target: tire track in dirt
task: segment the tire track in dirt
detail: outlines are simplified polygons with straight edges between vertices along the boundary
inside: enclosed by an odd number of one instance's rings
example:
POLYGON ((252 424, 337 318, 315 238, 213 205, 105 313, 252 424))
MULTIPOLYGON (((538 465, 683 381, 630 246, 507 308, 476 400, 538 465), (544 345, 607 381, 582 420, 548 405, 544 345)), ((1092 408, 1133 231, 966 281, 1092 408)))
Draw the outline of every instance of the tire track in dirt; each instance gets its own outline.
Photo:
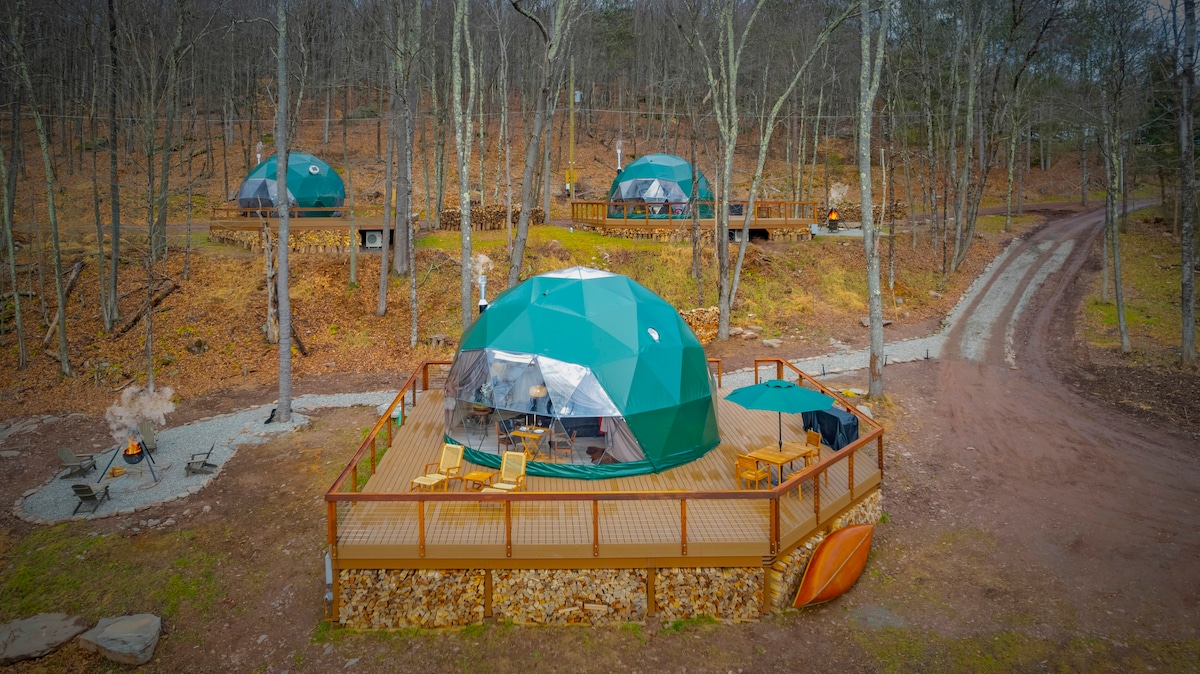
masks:
POLYGON ((979 525, 994 530, 1008 552, 1052 573, 1086 610, 1078 617, 1107 632, 1106 616, 1115 609, 1143 624, 1170 622, 1195 633, 1200 595, 1196 559, 1200 557, 1200 533, 1195 523, 1200 511, 1200 462, 1190 450, 1193 440, 1152 427, 1081 397, 1061 382, 1052 365, 1070 345, 1077 300, 1070 292, 1102 228, 1103 212, 1094 210, 1051 221, 1015 249, 951 331, 937 373, 943 423, 939 461, 964 465, 970 470, 960 486, 977 495, 961 505, 979 525))

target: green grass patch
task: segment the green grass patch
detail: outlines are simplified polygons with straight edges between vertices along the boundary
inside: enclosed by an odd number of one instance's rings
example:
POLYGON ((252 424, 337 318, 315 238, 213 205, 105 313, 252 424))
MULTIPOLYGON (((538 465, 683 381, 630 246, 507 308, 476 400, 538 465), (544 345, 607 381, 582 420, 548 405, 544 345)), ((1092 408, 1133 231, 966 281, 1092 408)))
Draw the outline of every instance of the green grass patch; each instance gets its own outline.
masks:
MULTIPOLYGON (((1004 214, 998 215, 979 216, 976 221, 976 233, 996 233, 1004 231, 1005 219, 1004 214)), ((1010 225, 1010 231, 1019 232, 1027 229, 1042 219, 1038 216, 1032 215, 1017 215, 1014 213, 1010 225)))
POLYGON ((703 626, 715 625, 719 623, 713 616, 702 615, 690 618, 674 620, 663 628, 663 632, 680 633, 690 630, 699 628, 703 626))
POLYGON ((1078 638, 1063 642, 1037 638, 1013 631, 957 638, 905 628, 888 628, 854 635, 855 639, 867 654, 875 659, 879 671, 890 673, 935 671, 989 674, 1017 671, 1107 672, 1149 671, 1153 668, 1159 671, 1188 671, 1200 657, 1200 640, 1169 642, 1122 638, 1123 646, 1117 649, 1110 641, 1093 638, 1078 638))
POLYGON ((78 526, 64 524, 34 531, 9 550, 0 577, 0 622, 46 612, 59 611, 95 619, 107 614, 154 612, 169 618, 187 609, 209 614, 215 600, 225 595, 213 573, 222 556, 206 552, 195 532, 187 530, 127 539, 114 535, 80 535, 78 526))
MULTIPOLYGON (((1174 349, 1180 343, 1182 328, 1180 305, 1181 268, 1178 244, 1170 232, 1170 226, 1158 219, 1158 209, 1147 209, 1131 216, 1125 233, 1121 235, 1122 280, 1125 299, 1125 316, 1134 348, 1146 361, 1175 360, 1174 349)), ((1102 301, 1099 280, 1085 301, 1083 313, 1084 334, 1089 343, 1101 348, 1117 349, 1120 343, 1114 283, 1110 268, 1108 302, 1102 301)))

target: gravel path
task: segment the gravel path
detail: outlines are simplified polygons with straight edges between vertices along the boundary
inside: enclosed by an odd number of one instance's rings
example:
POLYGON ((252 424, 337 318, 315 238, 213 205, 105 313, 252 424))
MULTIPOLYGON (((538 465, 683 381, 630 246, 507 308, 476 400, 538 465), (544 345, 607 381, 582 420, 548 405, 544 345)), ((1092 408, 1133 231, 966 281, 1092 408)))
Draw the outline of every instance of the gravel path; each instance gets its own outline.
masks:
MULTIPOLYGON (((993 260, 967 290, 944 320, 938 332, 928 336, 885 343, 884 354, 884 365, 928 359, 936 359, 940 356, 950 330, 961 317, 964 310, 974 302, 984 287, 988 288, 987 302, 995 301, 1002 307, 1017 289, 1022 278, 1018 275, 1003 275, 989 286, 989 281, 1021 241, 1017 238, 993 260)), ((870 349, 853 350, 831 339, 831 344, 836 350, 830 354, 791 361, 793 365, 818 379, 852 372, 869 367, 870 349)), ((754 368, 747 368, 722 375, 722 386, 734 388, 754 384, 754 368)), ((963 353, 967 352, 968 344, 974 352, 986 349, 986 331, 967 331, 964 335, 963 353)), ((1035 282, 1044 281, 1045 276, 1041 274, 1035 282)), ((1032 294, 1032 283, 1026 293, 1032 294)))
MULTIPOLYGON (((71 519, 89 519, 131 514, 159 503, 170 502, 197 492, 217 476, 225 462, 232 458, 240 446, 265 443, 270 435, 291 431, 308 423, 308 417, 295 412, 290 423, 265 423, 274 405, 266 405, 198 421, 184 426, 164 429, 156 434, 158 449, 154 455, 154 471, 159 481, 153 481, 146 461, 130 467, 119 458, 113 461, 113 456, 121 447, 114 447, 96 457, 97 468, 84 477, 61 480, 57 474, 40 487, 27 493, 14 509, 17 516, 34 523, 50 523, 71 519), (72 484, 88 484, 98 491, 108 487, 110 497, 92 514, 73 514, 73 510, 79 502, 72 489, 72 484), (209 461, 217 466, 211 473, 185 475, 185 466, 193 453, 207 451, 213 448, 209 461), (126 468, 126 474, 113 479, 102 472, 110 464, 126 468)), ((396 396, 396 391, 299 396, 293 402, 293 411, 301 412, 330 407, 375 406, 381 413, 396 396)))

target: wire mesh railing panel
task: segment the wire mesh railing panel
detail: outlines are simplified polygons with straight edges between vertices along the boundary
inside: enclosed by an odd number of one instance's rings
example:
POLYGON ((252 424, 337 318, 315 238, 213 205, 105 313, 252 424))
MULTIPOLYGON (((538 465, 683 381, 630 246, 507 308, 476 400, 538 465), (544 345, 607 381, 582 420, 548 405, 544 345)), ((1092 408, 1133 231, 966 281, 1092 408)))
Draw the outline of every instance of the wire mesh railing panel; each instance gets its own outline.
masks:
POLYGON ((593 537, 591 503, 580 501, 534 501, 530 502, 516 502, 511 505, 513 546, 591 545, 593 537))
POLYGON ((359 502, 339 502, 338 545, 344 552, 347 546, 358 545, 385 546, 417 545, 419 540, 418 504, 414 502, 359 501, 359 502))

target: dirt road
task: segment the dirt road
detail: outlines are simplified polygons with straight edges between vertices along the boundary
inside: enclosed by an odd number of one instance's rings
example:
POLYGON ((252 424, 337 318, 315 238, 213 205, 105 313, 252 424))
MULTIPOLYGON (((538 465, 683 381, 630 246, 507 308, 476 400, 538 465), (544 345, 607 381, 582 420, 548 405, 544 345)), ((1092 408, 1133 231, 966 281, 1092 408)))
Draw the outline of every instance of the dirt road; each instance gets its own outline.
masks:
MULTIPOLYGON (((901 377, 890 377, 916 423, 905 430, 899 463, 911 458, 915 466, 898 470, 902 485, 889 484, 889 496, 900 496, 895 515, 900 530, 888 538, 900 548, 921 548, 913 533, 945 541, 947 532, 976 531, 990 543, 991 554, 978 558, 980 572, 999 581, 984 583, 977 608, 959 600, 956 612, 997 630, 997 617, 1015 610, 1052 639, 1084 634, 1119 639, 1196 637, 1200 546, 1200 456, 1194 439, 1174 434, 1088 401, 1060 379, 1058 372, 1071 356, 1077 293, 1076 280, 1101 229, 1102 212, 1094 210, 1052 220, 1011 252, 948 338, 942 360, 931 369, 906 367, 901 377), (1030 288, 1043 278, 1045 284, 1036 294, 1030 288)), ((972 595, 982 589, 953 573, 936 582, 966 581, 966 587, 946 593, 972 595)), ((971 628, 947 614, 949 621, 930 626, 952 632, 971 628)), ((947 556, 958 553, 952 543, 944 551, 947 556)))

